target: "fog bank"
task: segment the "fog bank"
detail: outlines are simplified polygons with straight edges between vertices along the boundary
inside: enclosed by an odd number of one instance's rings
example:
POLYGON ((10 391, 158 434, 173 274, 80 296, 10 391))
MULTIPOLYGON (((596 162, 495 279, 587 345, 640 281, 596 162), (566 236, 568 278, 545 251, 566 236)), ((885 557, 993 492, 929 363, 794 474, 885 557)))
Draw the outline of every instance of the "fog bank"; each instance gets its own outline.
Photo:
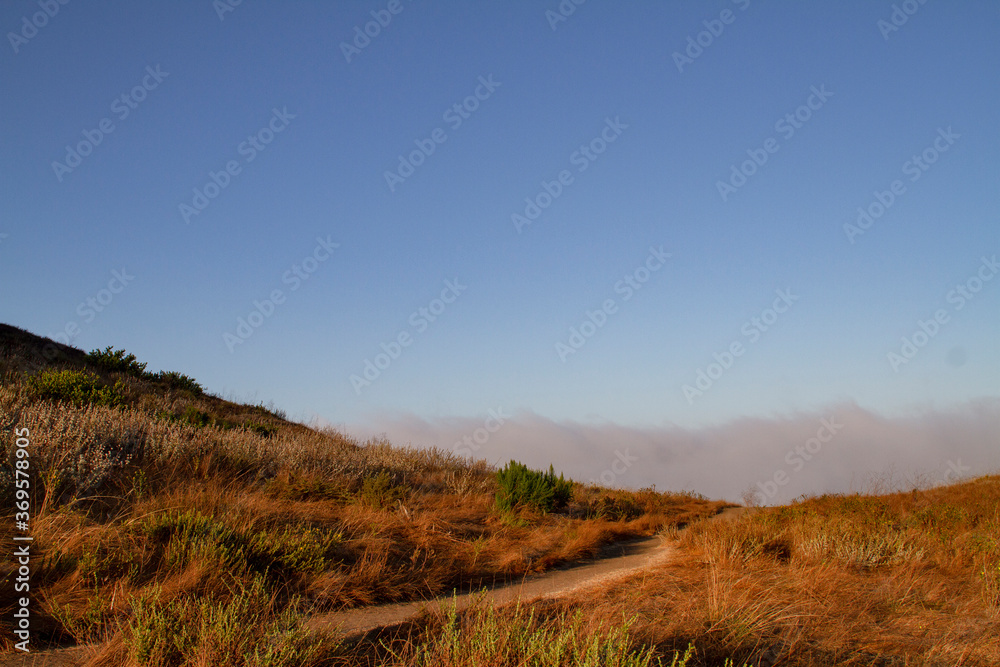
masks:
POLYGON ((800 495, 871 490, 875 480, 901 487, 934 485, 1000 470, 1000 399, 988 398, 951 410, 923 410, 904 417, 885 418, 853 404, 841 404, 820 412, 769 418, 743 418, 715 427, 694 430, 675 427, 635 428, 606 423, 557 422, 529 412, 508 413, 499 406, 477 418, 424 419, 406 414, 377 419, 368 424, 347 426, 348 432, 357 437, 384 435, 396 444, 440 448, 501 464, 513 458, 538 468, 551 464, 572 478, 626 489, 655 485, 658 490, 686 490, 738 502, 746 489, 753 486, 763 504, 784 503, 800 495))

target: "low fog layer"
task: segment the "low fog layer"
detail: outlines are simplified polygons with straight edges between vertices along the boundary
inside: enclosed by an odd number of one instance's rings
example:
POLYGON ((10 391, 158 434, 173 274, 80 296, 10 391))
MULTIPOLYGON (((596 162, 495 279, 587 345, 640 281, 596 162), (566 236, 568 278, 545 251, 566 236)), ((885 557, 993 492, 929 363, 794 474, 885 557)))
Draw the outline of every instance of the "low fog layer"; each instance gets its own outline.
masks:
POLYGON ((935 485, 1000 470, 1000 399, 988 398, 948 411, 925 410, 906 417, 885 418, 849 403, 816 413, 774 418, 744 418, 716 427, 693 430, 675 427, 633 428, 616 425, 558 422, 527 412, 509 414, 499 406, 477 418, 457 418, 428 421, 408 414, 378 419, 376 425, 347 428, 353 435, 364 437, 384 435, 396 444, 439 448, 501 464, 513 458, 538 468, 554 464, 557 470, 578 481, 595 481, 612 487, 637 488, 653 485, 659 490, 690 490, 712 497, 738 501, 751 486, 762 504, 783 503, 803 494, 880 490, 935 485))

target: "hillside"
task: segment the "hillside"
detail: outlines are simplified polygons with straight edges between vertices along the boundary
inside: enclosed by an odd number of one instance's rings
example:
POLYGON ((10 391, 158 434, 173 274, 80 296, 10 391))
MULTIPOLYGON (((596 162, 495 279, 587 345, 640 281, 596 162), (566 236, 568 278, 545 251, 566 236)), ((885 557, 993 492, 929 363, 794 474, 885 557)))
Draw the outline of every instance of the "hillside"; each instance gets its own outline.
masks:
MULTIPOLYGON (((15 525, 15 502, 27 502, 31 535, 31 649, 77 644, 104 645, 99 664, 325 664, 348 651, 334 638, 307 632, 303 620, 315 614, 388 602, 417 600, 517 579, 592 555, 613 542, 677 528, 719 513, 726 505, 686 494, 616 491, 570 483, 563 502, 497 502, 501 477, 489 465, 441 451, 396 447, 385 441, 358 442, 346 434, 289 422, 281 411, 260 405, 240 405, 209 394, 192 378, 173 372, 152 372, 130 354, 110 349, 88 353, 0 324, 0 408, 5 464, 0 482, 4 523, 15 525), (16 485, 15 464, 28 460, 31 486, 16 485)), ((18 564, 7 558, 0 565, 4 581, 0 601, 4 627, 0 648, 13 652, 16 638, 9 624, 20 604, 14 588, 18 564)))
MULTIPOLYGON (((5 525, 16 525, 15 503, 27 500, 30 536, 30 647, 48 662, 15 664, 179 665, 534 665, 545 667, 580 665, 998 665, 1000 656, 1000 477, 990 476, 942 487, 808 498, 787 506, 721 513, 727 505, 687 494, 601 489, 512 465, 501 470, 438 450, 404 448, 289 422, 279 409, 226 402, 181 373, 151 372, 130 354, 109 349, 87 353, 0 324, 0 409, 5 463, 0 481, 5 525), (642 569, 575 585, 573 572, 542 576, 523 590, 559 590, 559 594, 528 603, 508 594, 457 598, 460 610, 448 610, 450 595, 489 588, 622 548, 623 540, 654 535, 663 543, 642 569), (20 460, 30 461, 30 489, 15 484, 20 460), (426 613, 404 603, 434 598, 445 601, 426 613), (335 627, 340 621, 367 630, 347 640, 335 627), (532 481, 524 495, 512 492, 509 480, 532 481), (55 646, 88 646, 54 653, 55 646)), ((1 651, 15 654, 18 565, 10 556, 0 563, 1 651)))

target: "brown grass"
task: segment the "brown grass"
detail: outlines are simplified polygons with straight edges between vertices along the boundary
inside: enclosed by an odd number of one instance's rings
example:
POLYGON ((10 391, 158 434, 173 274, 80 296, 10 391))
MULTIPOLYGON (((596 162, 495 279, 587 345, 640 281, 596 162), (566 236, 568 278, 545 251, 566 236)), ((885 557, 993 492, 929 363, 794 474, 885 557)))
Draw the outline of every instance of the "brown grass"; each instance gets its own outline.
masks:
POLYGON ((758 664, 807 665, 1000 665, 1000 608, 995 590, 1000 564, 1000 477, 989 477, 947 487, 883 496, 823 496, 786 507, 757 510, 735 522, 702 522, 681 533, 676 543, 682 556, 657 571, 556 606, 583 610, 595 619, 635 612, 642 619, 633 629, 640 640, 657 646, 666 654, 694 642, 703 661, 732 659, 758 664))
MULTIPOLYGON (((253 406, 235 406, 217 398, 181 392, 156 393, 140 379, 130 378, 128 408, 81 406, 31 398, 9 362, 6 385, 0 387, 0 424, 30 430, 33 483, 32 505, 34 630, 36 642, 110 642, 119 647, 135 600, 155 589, 158 600, 222 599, 261 576, 279 609, 294 602, 307 612, 427 598, 517 578, 594 554, 609 542, 682 524, 718 512, 725 504, 686 495, 612 491, 576 485, 574 500, 565 513, 498 512, 492 499, 496 488, 492 467, 441 451, 394 447, 382 440, 360 442, 333 430, 319 431, 286 422, 253 406), (159 415, 180 413, 189 407, 234 421, 253 416, 278 427, 271 436, 249 429, 191 425, 159 415), (362 482, 382 476, 383 486, 362 482)), ((0 612, 6 620, 13 605, 10 559, 0 560, 0 612)), ((6 466, 0 475, 1 521, 11 522, 13 471, 6 466)), ((8 431, 3 442, 5 460, 11 460, 14 439, 8 431)), ((10 632, 3 632, 0 647, 10 647, 10 632)))

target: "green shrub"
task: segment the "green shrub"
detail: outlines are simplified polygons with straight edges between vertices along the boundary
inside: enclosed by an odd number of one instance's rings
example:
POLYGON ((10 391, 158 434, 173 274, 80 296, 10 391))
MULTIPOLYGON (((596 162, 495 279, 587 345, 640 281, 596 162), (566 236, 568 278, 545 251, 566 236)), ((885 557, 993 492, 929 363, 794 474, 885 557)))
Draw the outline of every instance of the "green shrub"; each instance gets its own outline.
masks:
POLYGON ((178 418, 179 420, 198 427, 204 427, 213 424, 215 420, 206 412, 198 410, 195 406, 188 405, 178 418))
POLYGON ((557 478, 551 465, 548 472, 535 471, 512 459, 505 467, 496 473, 496 478, 500 488, 496 495, 496 503, 498 508, 504 511, 510 511, 519 506, 532 506, 546 512, 565 507, 571 497, 572 483, 564 479, 562 474, 557 478))
POLYGON ((114 350, 110 345, 103 350, 95 349, 88 353, 87 357, 88 361, 109 372, 117 372, 131 375, 141 378, 147 378, 145 370, 147 364, 138 362, 134 354, 128 353, 124 350, 114 350))
POLYGON ((188 391, 196 395, 202 395, 204 391, 203 387, 194 379, 186 375, 172 371, 160 371, 154 378, 158 381, 164 383, 169 390, 177 390, 188 391))
POLYGON ((375 475, 364 479, 361 491, 360 498, 362 503, 379 509, 383 509, 391 506, 406 497, 407 487, 395 485, 393 477, 385 470, 375 475))
POLYGON ((107 385, 95 374, 83 371, 67 370, 45 370, 29 378, 27 384, 28 394, 35 398, 68 401, 79 407, 88 404, 92 404, 113 407, 122 405, 125 401, 125 384, 119 380, 112 386, 107 385))

